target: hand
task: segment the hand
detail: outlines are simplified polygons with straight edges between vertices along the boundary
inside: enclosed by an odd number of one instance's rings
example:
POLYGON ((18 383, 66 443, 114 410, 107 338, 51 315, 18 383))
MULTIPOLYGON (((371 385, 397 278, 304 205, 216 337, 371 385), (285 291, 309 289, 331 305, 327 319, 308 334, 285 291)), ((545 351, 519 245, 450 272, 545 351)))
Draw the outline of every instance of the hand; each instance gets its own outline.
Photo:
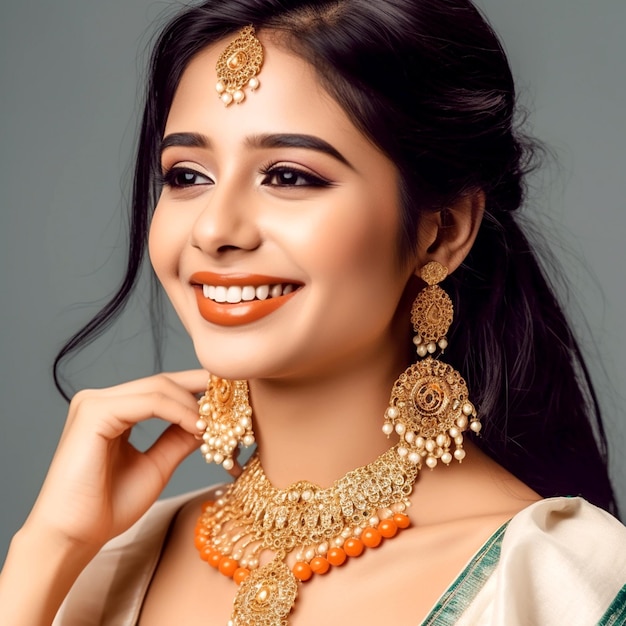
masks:
POLYGON ((176 468, 200 443, 195 437, 198 415, 196 394, 205 388, 208 375, 204 370, 192 370, 158 375, 105 389, 81 391, 73 398, 64 430, 43 487, 23 530, 49 534, 52 539, 97 550, 109 539, 125 530, 141 516, 157 498, 176 468), (147 451, 141 453, 128 441, 132 426, 153 417, 159 418, 171 424, 147 451))

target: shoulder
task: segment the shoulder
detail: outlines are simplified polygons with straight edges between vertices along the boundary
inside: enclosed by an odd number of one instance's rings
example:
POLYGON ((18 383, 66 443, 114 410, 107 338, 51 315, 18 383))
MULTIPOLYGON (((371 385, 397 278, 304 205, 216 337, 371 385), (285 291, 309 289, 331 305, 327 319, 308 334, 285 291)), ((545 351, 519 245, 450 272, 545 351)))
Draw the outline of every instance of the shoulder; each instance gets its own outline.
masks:
POLYGON ((173 522, 181 511, 187 509, 189 504, 199 501, 210 500, 221 486, 196 491, 157 501, 131 528, 107 543, 79 576, 62 606, 53 625, 92 626, 103 623, 113 623, 119 626, 136 623, 141 604, 159 560, 162 548, 173 522))
POLYGON ((626 621, 626 528, 617 519, 581 498, 550 498, 536 503, 519 512, 509 523, 502 541, 500 559, 495 573, 493 591, 494 611, 500 611, 507 624, 547 623, 594 624, 618 611, 626 621))
POLYGON ((551 554, 556 558, 567 553, 571 559, 581 557, 590 567, 599 566, 611 562, 617 568, 616 573, 626 578, 626 527, 610 514, 579 497, 566 498, 558 497, 539 501, 521 511, 510 521, 502 543, 502 556, 520 551, 519 558, 531 559, 536 552, 540 551, 544 559, 551 554))

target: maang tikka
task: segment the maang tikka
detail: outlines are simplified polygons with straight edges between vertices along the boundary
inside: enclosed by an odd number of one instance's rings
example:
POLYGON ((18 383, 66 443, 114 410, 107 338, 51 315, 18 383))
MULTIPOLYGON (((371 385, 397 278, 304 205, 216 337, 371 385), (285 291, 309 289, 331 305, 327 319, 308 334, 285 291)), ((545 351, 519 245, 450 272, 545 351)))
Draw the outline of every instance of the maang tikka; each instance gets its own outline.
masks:
POLYGON ((394 384, 382 431, 389 436, 395 431, 400 436, 401 444, 397 449, 399 455, 406 457, 421 468, 423 462, 432 470, 440 461, 447 465, 454 459, 460 462, 465 458, 462 433, 469 429, 478 434, 482 428, 474 406, 469 400, 466 382, 453 367, 435 358, 435 354, 441 354, 448 347, 447 334, 453 318, 453 306, 450 297, 438 284, 446 278, 448 271, 442 264, 433 261, 425 265, 420 272, 421 277, 427 285, 417 296, 412 306, 411 319, 415 333, 413 340, 419 360, 405 370, 394 384))
POLYGON ((199 401, 199 418, 196 424, 202 443, 200 450, 207 463, 214 462, 221 465, 229 472, 235 468, 238 445, 242 444, 247 447, 253 444, 255 440, 252 430, 252 409, 249 403, 249 392, 247 382, 242 380, 231 381, 211 374, 205 393, 199 401))
POLYGON ((230 42, 221 54, 216 64, 217 76, 216 90, 222 102, 227 106, 234 102, 240 104, 245 98, 244 87, 248 87, 253 91, 259 87, 260 83, 257 77, 263 62, 264 58, 262 45, 256 36, 254 27, 250 25, 242 29, 234 40, 230 42))

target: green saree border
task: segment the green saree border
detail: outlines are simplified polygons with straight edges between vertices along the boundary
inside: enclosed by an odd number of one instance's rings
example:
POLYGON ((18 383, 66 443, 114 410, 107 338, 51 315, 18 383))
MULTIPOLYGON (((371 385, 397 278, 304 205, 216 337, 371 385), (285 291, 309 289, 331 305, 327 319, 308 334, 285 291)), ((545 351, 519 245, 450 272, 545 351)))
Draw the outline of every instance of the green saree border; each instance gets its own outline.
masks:
POLYGON ((611 604, 599 622, 597 626, 624 626, 626 623, 626 585, 624 585, 611 604))
MULTIPOLYGON (((429 614, 421 624, 421 626, 454 626, 460 617, 477 595, 493 572, 499 560, 500 556, 502 539, 509 522, 506 522, 491 536, 452 584, 437 602, 429 614)), ((616 626, 620 622, 608 622, 598 626, 616 626)))

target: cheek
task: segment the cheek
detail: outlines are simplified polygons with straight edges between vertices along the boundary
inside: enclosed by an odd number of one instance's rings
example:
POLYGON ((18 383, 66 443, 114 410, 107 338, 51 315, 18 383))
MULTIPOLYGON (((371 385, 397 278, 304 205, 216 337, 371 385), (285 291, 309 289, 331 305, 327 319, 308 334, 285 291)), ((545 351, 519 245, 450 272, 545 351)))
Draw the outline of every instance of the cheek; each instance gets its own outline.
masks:
POLYGON ((171 218, 170 212, 164 207, 157 205, 149 228, 148 245, 149 257, 153 268, 157 276, 167 291, 169 279, 178 277, 178 267, 181 233, 177 231, 176 221, 171 218))
POLYGON ((362 278, 368 280, 375 275, 395 270, 398 225, 393 204, 382 200, 360 198, 351 204, 350 210, 335 210, 332 219, 319 223, 312 241, 322 242, 317 249, 318 266, 321 272, 333 272, 339 275, 352 275, 353 279, 362 278))

